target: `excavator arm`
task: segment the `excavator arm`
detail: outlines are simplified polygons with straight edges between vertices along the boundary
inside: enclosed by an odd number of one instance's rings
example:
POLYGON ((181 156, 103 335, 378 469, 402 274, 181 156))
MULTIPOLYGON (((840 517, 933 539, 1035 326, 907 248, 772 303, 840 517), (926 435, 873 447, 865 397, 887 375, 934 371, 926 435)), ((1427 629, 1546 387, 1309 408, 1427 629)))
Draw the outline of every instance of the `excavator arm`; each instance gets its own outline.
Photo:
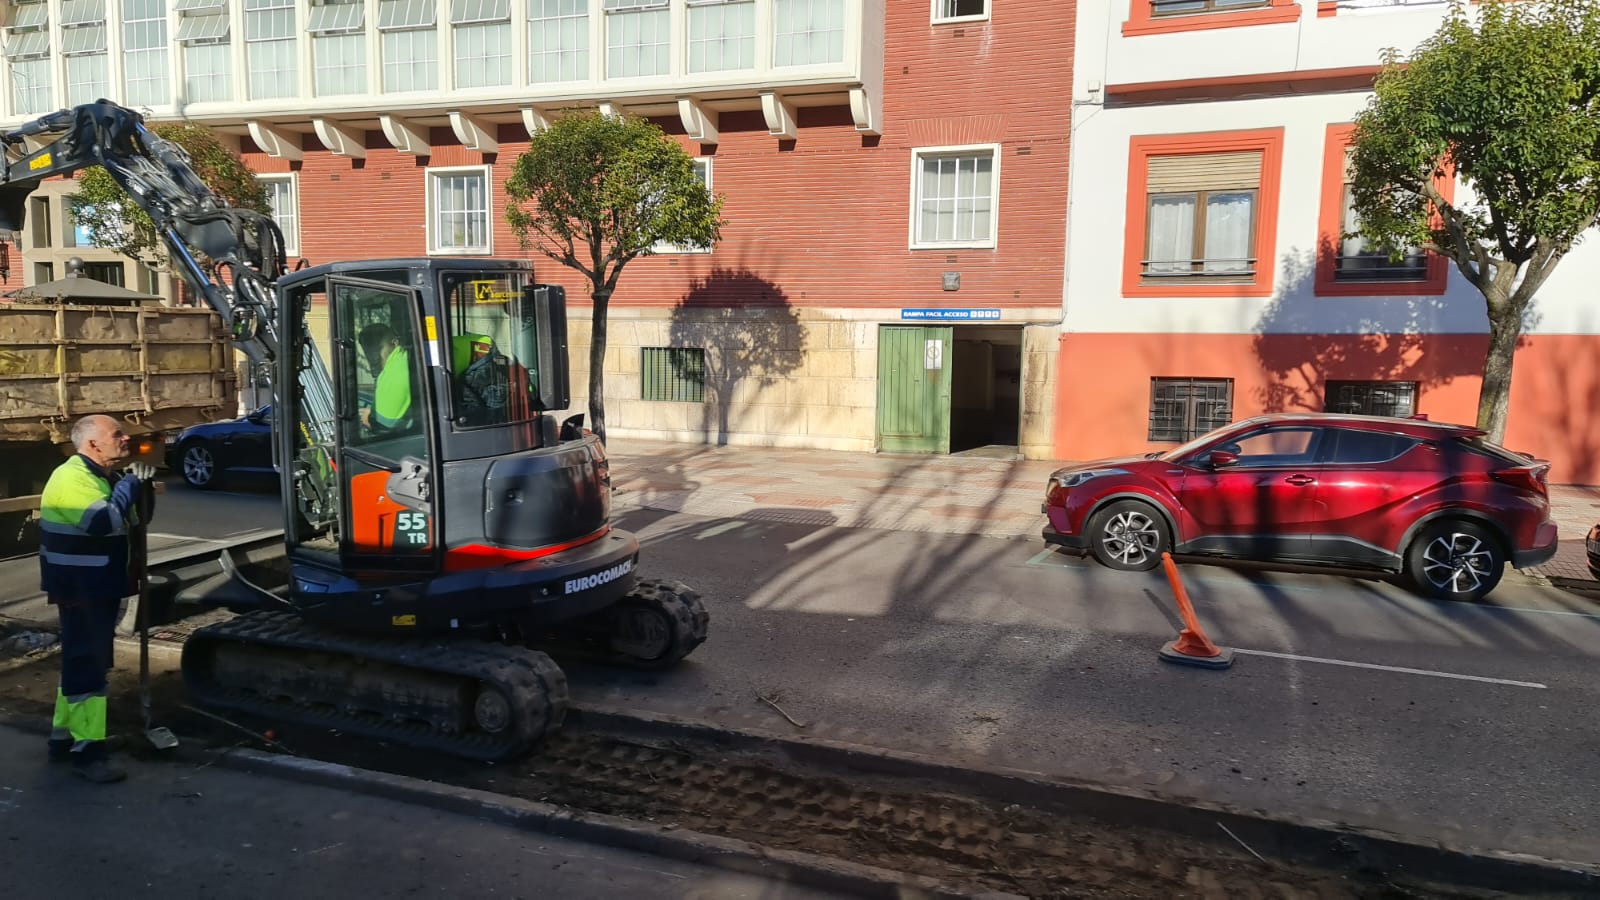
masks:
MULTIPOLYGON (((151 219, 170 256, 174 270, 197 296, 221 316, 236 346, 247 356, 255 370, 273 384, 276 405, 293 401, 299 408, 298 420, 312 442, 331 443, 335 412, 332 380, 310 334, 279 335, 275 287, 286 266, 282 233, 270 216, 229 206, 198 177, 183 149, 149 130, 138 113, 103 100, 59 111, 0 134, 3 168, 0 172, 0 230, 21 231, 29 196, 45 178, 67 174, 100 164, 151 219), (273 378, 274 362, 285 348, 297 356, 298 392, 284 392, 273 378)), ((304 485, 302 489, 318 493, 320 503, 331 503, 330 485, 304 485)))
POLYGON ((207 305, 221 315, 236 344, 258 368, 267 368, 280 351, 280 338, 276 333, 273 285, 286 269, 282 233, 270 216, 229 206, 210 190, 192 168, 184 150, 147 129, 139 113, 103 100, 52 113, 0 134, 4 155, 0 183, 0 230, 21 231, 29 196, 46 177, 67 175, 90 166, 101 165, 151 219, 169 252, 174 270, 207 305))

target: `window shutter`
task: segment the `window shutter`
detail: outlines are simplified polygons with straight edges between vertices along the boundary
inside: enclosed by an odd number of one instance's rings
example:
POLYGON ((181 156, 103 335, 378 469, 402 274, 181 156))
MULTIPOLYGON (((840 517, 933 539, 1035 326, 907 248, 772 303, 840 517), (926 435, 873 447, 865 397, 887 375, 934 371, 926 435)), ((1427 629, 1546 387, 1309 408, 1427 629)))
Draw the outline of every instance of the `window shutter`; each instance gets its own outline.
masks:
POLYGON ((1148 159, 1147 194, 1258 189, 1260 185, 1262 152, 1258 151, 1248 152, 1155 156, 1148 159))

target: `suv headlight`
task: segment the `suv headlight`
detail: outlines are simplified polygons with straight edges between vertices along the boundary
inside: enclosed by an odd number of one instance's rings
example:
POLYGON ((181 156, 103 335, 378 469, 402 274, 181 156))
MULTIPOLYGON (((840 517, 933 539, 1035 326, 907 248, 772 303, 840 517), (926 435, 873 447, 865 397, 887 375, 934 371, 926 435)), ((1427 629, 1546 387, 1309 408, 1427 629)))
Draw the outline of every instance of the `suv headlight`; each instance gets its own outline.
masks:
POLYGON ((1056 476, 1056 482, 1062 489, 1069 489, 1079 486, 1092 479, 1105 476, 1130 474, 1127 470, 1120 468, 1101 468, 1103 469, 1081 470, 1056 476))

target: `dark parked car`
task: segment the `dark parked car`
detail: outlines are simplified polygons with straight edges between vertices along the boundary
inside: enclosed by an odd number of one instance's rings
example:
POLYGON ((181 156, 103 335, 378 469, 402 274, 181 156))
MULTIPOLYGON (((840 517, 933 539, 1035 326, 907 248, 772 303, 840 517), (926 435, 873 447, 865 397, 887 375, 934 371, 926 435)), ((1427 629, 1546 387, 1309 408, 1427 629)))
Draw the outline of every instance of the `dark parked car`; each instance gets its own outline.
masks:
POLYGON ((193 426, 184 430, 168 443, 168 467, 181 473, 190 486, 206 489, 217 487, 231 476, 255 476, 259 481, 274 474, 271 444, 271 406, 267 405, 239 419, 193 426))
POLYGON ((1595 524, 1587 534, 1585 543, 1588 566, 1591 573, 1596 579, 1600 581, 1600 524, 1595 524))
POLYGON ((1548 560, 1556 551, 1557 528, 1550 518, 1546 463, 1492 444, 1478 429, 1414 419, 1326 414, 1281 414, 1254 418, 1223 427, 1169 452, 1075 465, 1055 471, 1047 488, 1045 541, 1089 552, 1101 563, 1116 569, 1145 570, 1158 565, 1163 551, 1249 559, 1360 566, 1404 573, 1423 593, 1440 598, 1475 600, 1487 595, 1500 580, 1507 562, 1521 568, 1548 560))

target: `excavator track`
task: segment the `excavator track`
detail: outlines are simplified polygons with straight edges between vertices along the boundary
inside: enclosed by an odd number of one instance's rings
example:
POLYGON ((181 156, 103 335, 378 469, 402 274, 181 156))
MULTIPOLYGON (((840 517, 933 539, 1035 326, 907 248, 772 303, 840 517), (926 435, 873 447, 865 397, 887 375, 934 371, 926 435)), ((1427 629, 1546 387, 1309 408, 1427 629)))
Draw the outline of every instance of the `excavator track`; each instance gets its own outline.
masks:
POLYGON ((253 612, 197 630, 186 643, 181 664, 188 692, 200 705, 242 711, 276 721, 301 723, 477 760, 498 761, 521 755, 561 725, 569 702, 566 676, 548 656, 537 650, 482 641, 363 638, 319 629, 286 612, 253 612))
POLYGON ((572 658, 642 669, 663 669, 680 661, 706 640, 710 616, 697 592, 680 582, 640 578, 635 587, 607 609, 532 636, 527 644, 561 658, 572 658))

